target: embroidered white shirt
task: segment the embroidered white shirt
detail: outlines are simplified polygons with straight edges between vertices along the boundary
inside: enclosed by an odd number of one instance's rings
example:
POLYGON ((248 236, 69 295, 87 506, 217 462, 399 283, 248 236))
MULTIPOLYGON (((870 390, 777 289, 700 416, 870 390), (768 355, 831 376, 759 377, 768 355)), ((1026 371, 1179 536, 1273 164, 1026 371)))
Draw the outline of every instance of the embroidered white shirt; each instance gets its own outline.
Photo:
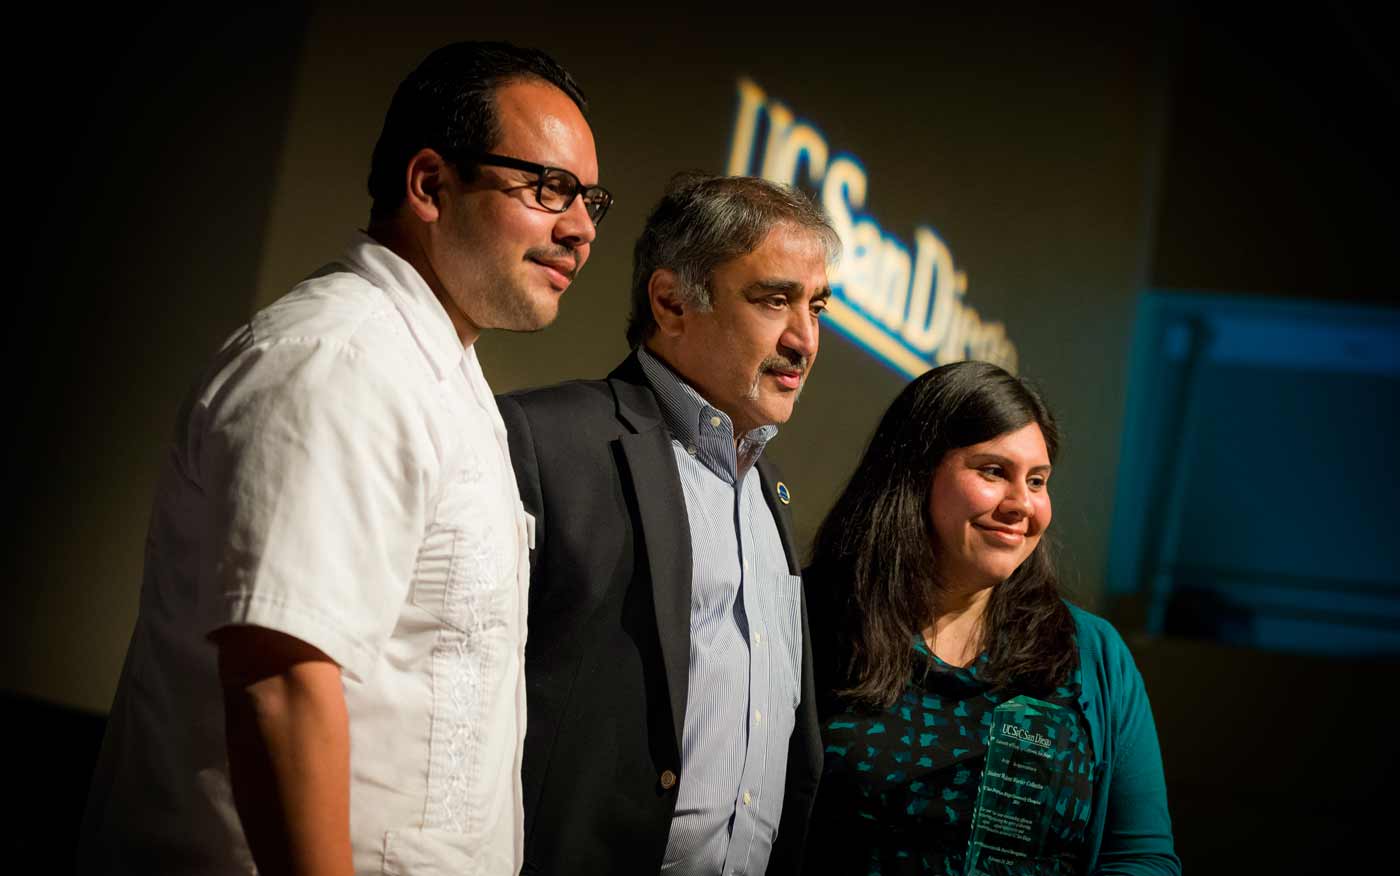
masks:
POLYGON ((181 413, 150 521, 140 611, 95 778, 84 828, 82 871, 249 873, 253 867, 232 801, 226 764, 221 695, 209 632, 232 623, 271 628, 308 642, 341 664, 350 722, 351 832, 357 873, 514 874, 524 861, 520 762, 526 718, 523 667, 531 522, 522 508, 509 461, 505 429, 473 348, 463 348, 443 308, 410 264, 361 234, 344 255, 253 318, 226 343, 181 413))

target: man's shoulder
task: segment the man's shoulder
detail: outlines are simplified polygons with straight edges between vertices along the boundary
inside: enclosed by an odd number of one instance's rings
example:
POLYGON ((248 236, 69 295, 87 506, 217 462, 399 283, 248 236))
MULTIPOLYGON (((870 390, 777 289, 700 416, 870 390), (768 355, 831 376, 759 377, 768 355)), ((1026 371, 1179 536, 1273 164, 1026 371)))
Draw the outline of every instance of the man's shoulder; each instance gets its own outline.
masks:
POLYGON ((377 328, 397 321, 397 312, 386 292, 342 263, 330 263, 296 285, 293 289, 258 312, 251 321, 250 328, 258 341, 269 342, 284 340, 319 340, 352 344, 377 328))
POLYGON ((503 419, 514 440, 527 441, 539 452, 563 459, 572 453, 598 452, 620 436, 634 432, 637 409, 654 411, 655 399, 638 399, 639 389, 625 380, 615 386, 617 375, 615 371, 609 378, 572 380, 558 384, 509 392, 495 396, 503 419))
POLYGON ((241 399, 280 400, 293 405, 346 404, 349 398, 362 405, 373 399, 389 410, 406 412, 423 408, 436 382, 426 358, 386 292, 347 268, 333 262, 254 315, 226 340, 199 380, 191 400, 198 407, 241 399))
POLYGON ((616 400, 612 389, 606 379, 578 379, 547 386, 522 389, 500 394, 496 397, 502 407, 514 405, 529 412, 532 418, 567 412, 573 416, 581 412, 612 414, 616 408, 616 400))

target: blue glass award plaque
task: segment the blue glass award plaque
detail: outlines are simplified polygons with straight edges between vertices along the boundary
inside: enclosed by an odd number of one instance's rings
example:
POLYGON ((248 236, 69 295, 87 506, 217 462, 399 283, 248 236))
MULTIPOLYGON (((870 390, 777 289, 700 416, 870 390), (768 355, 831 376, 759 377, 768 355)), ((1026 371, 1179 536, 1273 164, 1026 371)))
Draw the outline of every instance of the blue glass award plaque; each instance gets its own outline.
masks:
POLYGON ((1067 731, 1075 719, 1069 709, 1025 696, 1018 696, 997 706, 993 711, 984 771, 976 800, 964 871, 965 876, 1047 876, 1065 871, 1064 862, 1047 848, 1053 817, 1072 791, 1072 776, 1067 772, 1071 734, 1067 731))

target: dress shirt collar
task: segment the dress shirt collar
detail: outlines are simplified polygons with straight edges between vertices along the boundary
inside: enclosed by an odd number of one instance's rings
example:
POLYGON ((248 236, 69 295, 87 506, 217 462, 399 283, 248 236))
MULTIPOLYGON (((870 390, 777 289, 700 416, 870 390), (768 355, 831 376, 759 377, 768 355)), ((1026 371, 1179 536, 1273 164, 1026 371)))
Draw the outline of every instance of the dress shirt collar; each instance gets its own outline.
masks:
POLYGON ((644 347, 638 347, 637 358, 658 399, 663 418, 672 436, 693 456, 714 473, 730 483, 735 483, 757 462, 767 443, 779 432, 776 424, 767 424, 751 430, 742 437, 736 453, 732 421, 729 416, 708 403, 700 394, 666 364, 644 347))
POLYGON ((379 288, 384 289, 404 317, 417 342, 429 359, 440 381, 452 370, 459 368, 464 356, 464 347, 446 311, 426 282, 412 265, 363 231, 357 231, 344 256, 352 269, 379 288))

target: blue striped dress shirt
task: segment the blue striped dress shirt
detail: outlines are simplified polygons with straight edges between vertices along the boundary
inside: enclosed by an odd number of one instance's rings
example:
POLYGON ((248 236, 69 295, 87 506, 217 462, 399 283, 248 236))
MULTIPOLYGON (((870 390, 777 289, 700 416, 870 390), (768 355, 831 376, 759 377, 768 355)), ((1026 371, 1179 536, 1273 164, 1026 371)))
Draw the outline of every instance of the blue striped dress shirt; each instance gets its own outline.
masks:
POLYGON ((800 693, 800 578, 790 574, 781 538, 753 466, 778 427, 767 424, 744 435, 736 449, 731 421, 644 348, 638 358, 657 396, 672 439, 686 504, 692 547, 689 688, 684 724, 678 794, 662 870, 675 876, 756 876, 765 872, 782 811, 787 753, 800 693))

